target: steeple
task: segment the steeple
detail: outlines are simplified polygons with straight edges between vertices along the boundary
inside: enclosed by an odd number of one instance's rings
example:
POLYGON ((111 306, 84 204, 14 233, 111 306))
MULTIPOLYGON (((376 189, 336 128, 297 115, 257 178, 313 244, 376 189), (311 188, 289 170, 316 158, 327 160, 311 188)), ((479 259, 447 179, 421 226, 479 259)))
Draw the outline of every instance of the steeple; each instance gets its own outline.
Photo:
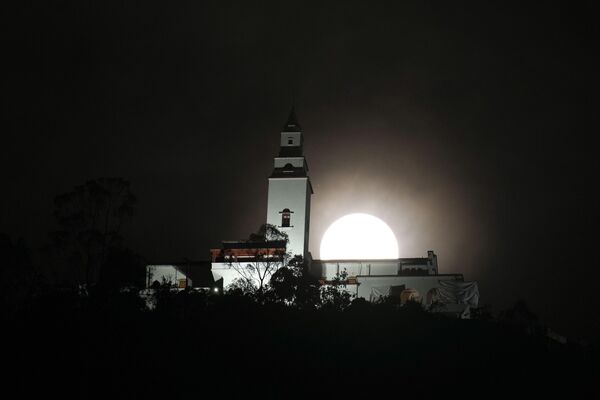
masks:
POLYGON ((287 120, 280 134, 280 145, 279 154, 274 159, 274 168, 269 180, 267 216, 267 223, 271 224, 288 234, 289 241, 287 249, 292 255, 300 255, 307 259, 308 255, 308 243, 310 212, 310 199, 313 192, 308 173, 308 167, 303 152, 303 134, 294 109, 293 105, 287 120))
POLYGON ((285 125, 284 124, 283 132, 301 132, 301 127, 299 123, 298 122, 294 106, 292 106, 288 119, 285 125))
POLYGON ((287 120, 280 134, 280 148, 279 157, 303 157, 303 140, 302 129, 298 121, 295 111, 295 107, 293 105, 292 107, 287 120))

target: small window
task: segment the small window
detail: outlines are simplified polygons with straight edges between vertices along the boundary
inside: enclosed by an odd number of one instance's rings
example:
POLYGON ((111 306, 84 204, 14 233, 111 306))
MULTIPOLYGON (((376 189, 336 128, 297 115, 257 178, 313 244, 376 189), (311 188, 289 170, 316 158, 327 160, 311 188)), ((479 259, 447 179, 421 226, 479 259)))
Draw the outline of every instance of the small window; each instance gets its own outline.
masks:
POLYGON ((292 145, 293 143, 293 139, 292 138, 288 138, 288 145, 292 145))
POLYGON ((286 208, 282 212, 282 221, 281 226, 284 227, 290 227, 290 214, 291 214, 290 210, 286 208))

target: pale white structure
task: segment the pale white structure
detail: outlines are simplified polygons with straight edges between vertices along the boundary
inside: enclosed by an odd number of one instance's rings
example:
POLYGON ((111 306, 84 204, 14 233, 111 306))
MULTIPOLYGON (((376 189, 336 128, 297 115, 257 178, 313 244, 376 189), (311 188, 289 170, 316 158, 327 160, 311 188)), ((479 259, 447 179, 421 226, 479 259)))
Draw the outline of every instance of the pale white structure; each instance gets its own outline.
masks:
POLYGON ((249 242, 223 241, 220 249, 211 249, 211 268, 213 280, 222 288, 226 288, 236 280, 241 278, 252 283, 257 287, 268 283, 272 274, 279 268, 285 265, 286 241, 249 242))
POLYGON ((194 261, 185 259, 183 260, 174 262, 158 263, 146 265, 146 286, 149 288, 157 285, 167 284, 172 288, 182 289, 191 288, 201 288, 211 290, 215 288, 215 283, 210 270, 210 263, 207 261, 194 261))
MULTIPOLYGON (((223 261, 213 261, 211 265, 211 271, 213 275, 213 279, 223 288, 225 289, 233 283, 237 279, 242 278, 242 276, 234 266, 232 263, 223 261)), ((256 286, 258 286, 257 282, 254 282, 256 286)), ((239 266, 243 268, 243 265, 239 266)))
MULTIPOLYGON (((313 192, 308 174, 308 167, 302 151, 303 141, 302 131, 293 108, 282 132, 281 131, 279 156, 275 158, 273 174, 269 178, 267 223, 272 224, 289 235, 288 251, 293 255, 302 255, 307 262, 311 274, 320 279, 324 285, 333 280, 343 272, 346 280, 346 290, 355 296, 373 301, 382 296, 399 296, 404 300, 416 300, 428 305, 437 302, 444 302, 449 308, 461 312, 466 308, 478 305, 479 295, 477 284, 473 282, 464 282, 463 274, 439 274, 437 257, 433 251, 428 251, 427 258, 403 258, 368 260, 312 260, 308 248, 308 242, 310 223, 310 200, 313 192)), ((359 239, 360 235, 348 227, 341 227, 345 231, 334 236, 345 238, 344 248, 350 246, 376 248, 384 247, 392 249, 390 253, 391 257, 397 257, 397 243, 393 234, 383 221, 378 221, 390 231, 388 236, 370 237, 359 239), (383 241, 389 239, 394 243, 373 243, 373 240, 383 241), (354 243, 355 239, 362 243, 354 243)), ((352 222, 358 217, 376 219, 370 215, 356 214, 352 222)), ((336 222, 342 223, 344 218, 336 222)))
POLYGON ((183 288, 194 285, 191 278, 183 272, 180 266, 173 264, 167 265, 165 264, 161 265, 146 265, 146 273, 147 287, 151 286, 155 281, 161 284, 166 283, 179 288, 183 288))
POLYGON ((211 249, 211 268, 214 280, 226 288, 237 279, 242 278, 248 279, 258 286, 258 277, 266 277, 264 280, 267 284, 271 274, 284 263, 273 261, 265 261, 265 257, 255 257, 261 253, 287 252, 291 257, 298 255, 310 261, 310 254, 308 250, 311 196, 313 191, 308 172, 308 166, 303 153, 303 134, 293 108, 280 134, 280 149, 274 160, 272 173, 268 179, 267 223, 288 235, 288 243, 270 242, 259 243, 255 242, 223 241, 221 249, 211 249), (245 268, 255 270, 249 273, 245 268))
MULTIPOLYGON (((188 271, 203 286, 212 286, 215 291, 220 291, 239 278, 248 278, 241 269, 245 266, 259 276, 264 283, 268 283, 268 274, 274 272, 271 262, 278 263, 277 268, 285 263, 281 255, 287 252, 292 257, 298 255, 303 257, 310 273, 326 285, 342 277, 347 291, 356 297, 374 301, 383 296, 399 297, 403 303, 409 300, 421 302, 426 305, 443 303, 446 311, 464 316, 469 307, 477 307, 479 299, 477 282, 465 282, 462 274, 439 274, 437 257, 433 251, 427 251, 427 257, 417 258, 397 258, 397 246, 393 232, 389 232, 396 245, 395 251, 384 256, 391 259, 313 260, 308 248, 309 238, 311 198, 313 191, 308 173, 308 166, 303 153, 303 133, 292 107, 288 120, 280 134, 280 148, 278 156, 274 158, 273 171, 268 180, 267 222, 288 235, 289 241, 265 241, 261 242, 239 241, 223 241, 221 249, 211 249, 211 260, 188 271), (199 271, 209 272, 211 276, 207 279, 199 271)), ((178 287, 197 286, 181 266, 189 264, 169 265, 148 265, 149 284, 163 279, 177 282, 178 287)), ((383 243, 372 243, 384 239, 360 238, 355 233, 349 232, 352 240, 341 240, 344 245, 374 248, 383 243), (360 243, 353 243, 354 238, 360 243)))
POLYGON ((344 271, 350 276, 406 276, 410 275, 427 276, 438 276, 438 263, 437 256, 431 249, 425 258, 408 258, 388 259, 360 260, 314 260, 311 266, 311 273, 316 276, 326 279, 331 279, 337 274, 344 271))
POLYGON ((383 296, 399 296, 403 302, 408 300, 417 301, 425 305, 430 305, 435 302, 445 303, 445 311, 462 313, 466 307, 477 307, 479 300, 478 285, 474 282, 465 282, 462 274, 439 274, 437 256, 433 251, 428 251, 427 257, 419 258, 402 258, 386 260, 377 259, 373 260, 313 260, 310 273, 318 277, 326 284, 341 276, 345 276, 345 290, 358 298, 364 298, 372 302, 383 296))
POLYGON ((287 249, 291 256, 300 255, 305 259, 309 259, 308 249, 311 195, 313 191, 308 173, 308 166, 303 153, 303 137, 302 130, 298 122, 293 107, 289 117, 280 135, 280 150, 278 156, 274 158, 274 169, 268 180, 268 190, 267 223, 275 226, 281 231, 288 235, 289 241, 287 249))

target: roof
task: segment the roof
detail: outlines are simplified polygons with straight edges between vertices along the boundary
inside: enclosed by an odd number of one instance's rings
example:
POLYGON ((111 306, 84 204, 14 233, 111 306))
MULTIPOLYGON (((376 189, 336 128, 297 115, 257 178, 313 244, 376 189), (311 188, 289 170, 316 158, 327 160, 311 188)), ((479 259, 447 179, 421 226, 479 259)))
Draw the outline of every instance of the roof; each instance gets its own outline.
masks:
POLYGON ((297 119, 295 112, 294 106, 292 106, 288 119, 286 123, 283 128, 283 132, 300 132, 302 129, 297 119))
POLYGON ((179 266, 190 265, 195 267, 206 266, 210 266, 210 261, 206 260, 192 260, 182 259, 184 260, 172 261, 174 260, 166 261, 161 260, 147 263, 145 265, 161 266, 162 265, 175 266, 179 266))
POLYGON ((281 146, 279 152, 278 157, 303 157, 302 150, 302 146, 281 146))
POLYGON ((286 242, 282 240, 277 241, 222 241, 222 249, 251 249, 274 248, 286 248, 286 242))
POLYGON ((302 167, 291 168, 287 168, 274 168, 273 172, 270 177, 273 178, 278 178, 299 177, 307 177, 306 169, 302 167))
POLYGON ((416 265, 427 265, 430 259, 428 258, 400 258, 399 261, 401 264, 416 265))
POLYGON ((390 259, 341 259, 323 260, 317 259, 319 260, 312 260, 318 262, 337 263, 360 262, 375 262, 373 263, 382 262, 397 262, 402 264, 415 265, 424 265, 428 263, 429 258, 394 258, 390 259))

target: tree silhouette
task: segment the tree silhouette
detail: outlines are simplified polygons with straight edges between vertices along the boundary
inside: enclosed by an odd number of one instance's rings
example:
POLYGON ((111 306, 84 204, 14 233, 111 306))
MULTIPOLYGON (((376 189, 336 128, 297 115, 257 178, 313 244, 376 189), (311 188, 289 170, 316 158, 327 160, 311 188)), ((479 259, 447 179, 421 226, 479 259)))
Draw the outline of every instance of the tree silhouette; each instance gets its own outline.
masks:
POLYGON ((121 289, 128 286, 141 287, 145 286, 145 265, 141 256, 129 249, 123 246, 110 248, 107 254, 98 276, 98 285, 103 289, 121 289))
POLYGON ((230 258, 227 263, 238 273, 240 282, 235 285, 236 289, 243 289, 247 292, 253 292, 258 295, 262 295, 273 274, 277 270, 286 265, 289 259, 289 254, 285 249, 287 248, 288 238, 287 234, 278 230, 274 225, 268 224, 263 224, 256 233, 252 233, 246 243, 256 243, 256 248, 250 250, 251 254, 249 258, 239 261, 235 258, 230 258))
POLYGON ((537 316, 529 307, 525 300, 521 299, 515 302, 512 306, 505 310, 500 312, 499 317, 499 321, 514 328, 522 330, 530 334, 543 334, 544 329, 540 323, 537 316))
POLYGON ((32 259, 32 251, 26 243, 24 239, 20 238, 14 243, 9 236, 0 233, 0 305, 18 306, 25 299, 38 293, 43 280, 39 272, 34 266, 32 259))
POLYGON ((321 288, 321 305, 323 308, 341 311, 349 307, 354 296, 346 290, 346 284, 348 275, 346 269, 334 275, 336 276, 331 280, 326 282, 321 288))
POLYGON ((319 307, 320 303, 320 286, 318 280, 309 274, 303 259, 301 256, 296 256, 290 260, 287 266, 280 268, 272 274, 269 285, 276 301, 280 301, 288 305, 292 305, 300 309, 310 309, 319 307))
POLYGON ((251 242, 264 242, 285 241, 287 245, 289 239, 287 234, 279 230, 275 225, 269 224, 262 224, 256 232, 250 234, 248 241, 251 242))
POLYGON ((56 196, 54 200, 55 206, 54 214, 56 218, 60 229, 51 233, 54 246, 61 261, 68 264, 77 271, 77 281, 88 286, 97 282, 101 268, 105 263, 110 251, 122 246, 121 230, 123 225, 132 215, 136 200, 130 189, 129 182, 121 178, 101 178, 89 181, 75 187, 72 191, 56 196))

